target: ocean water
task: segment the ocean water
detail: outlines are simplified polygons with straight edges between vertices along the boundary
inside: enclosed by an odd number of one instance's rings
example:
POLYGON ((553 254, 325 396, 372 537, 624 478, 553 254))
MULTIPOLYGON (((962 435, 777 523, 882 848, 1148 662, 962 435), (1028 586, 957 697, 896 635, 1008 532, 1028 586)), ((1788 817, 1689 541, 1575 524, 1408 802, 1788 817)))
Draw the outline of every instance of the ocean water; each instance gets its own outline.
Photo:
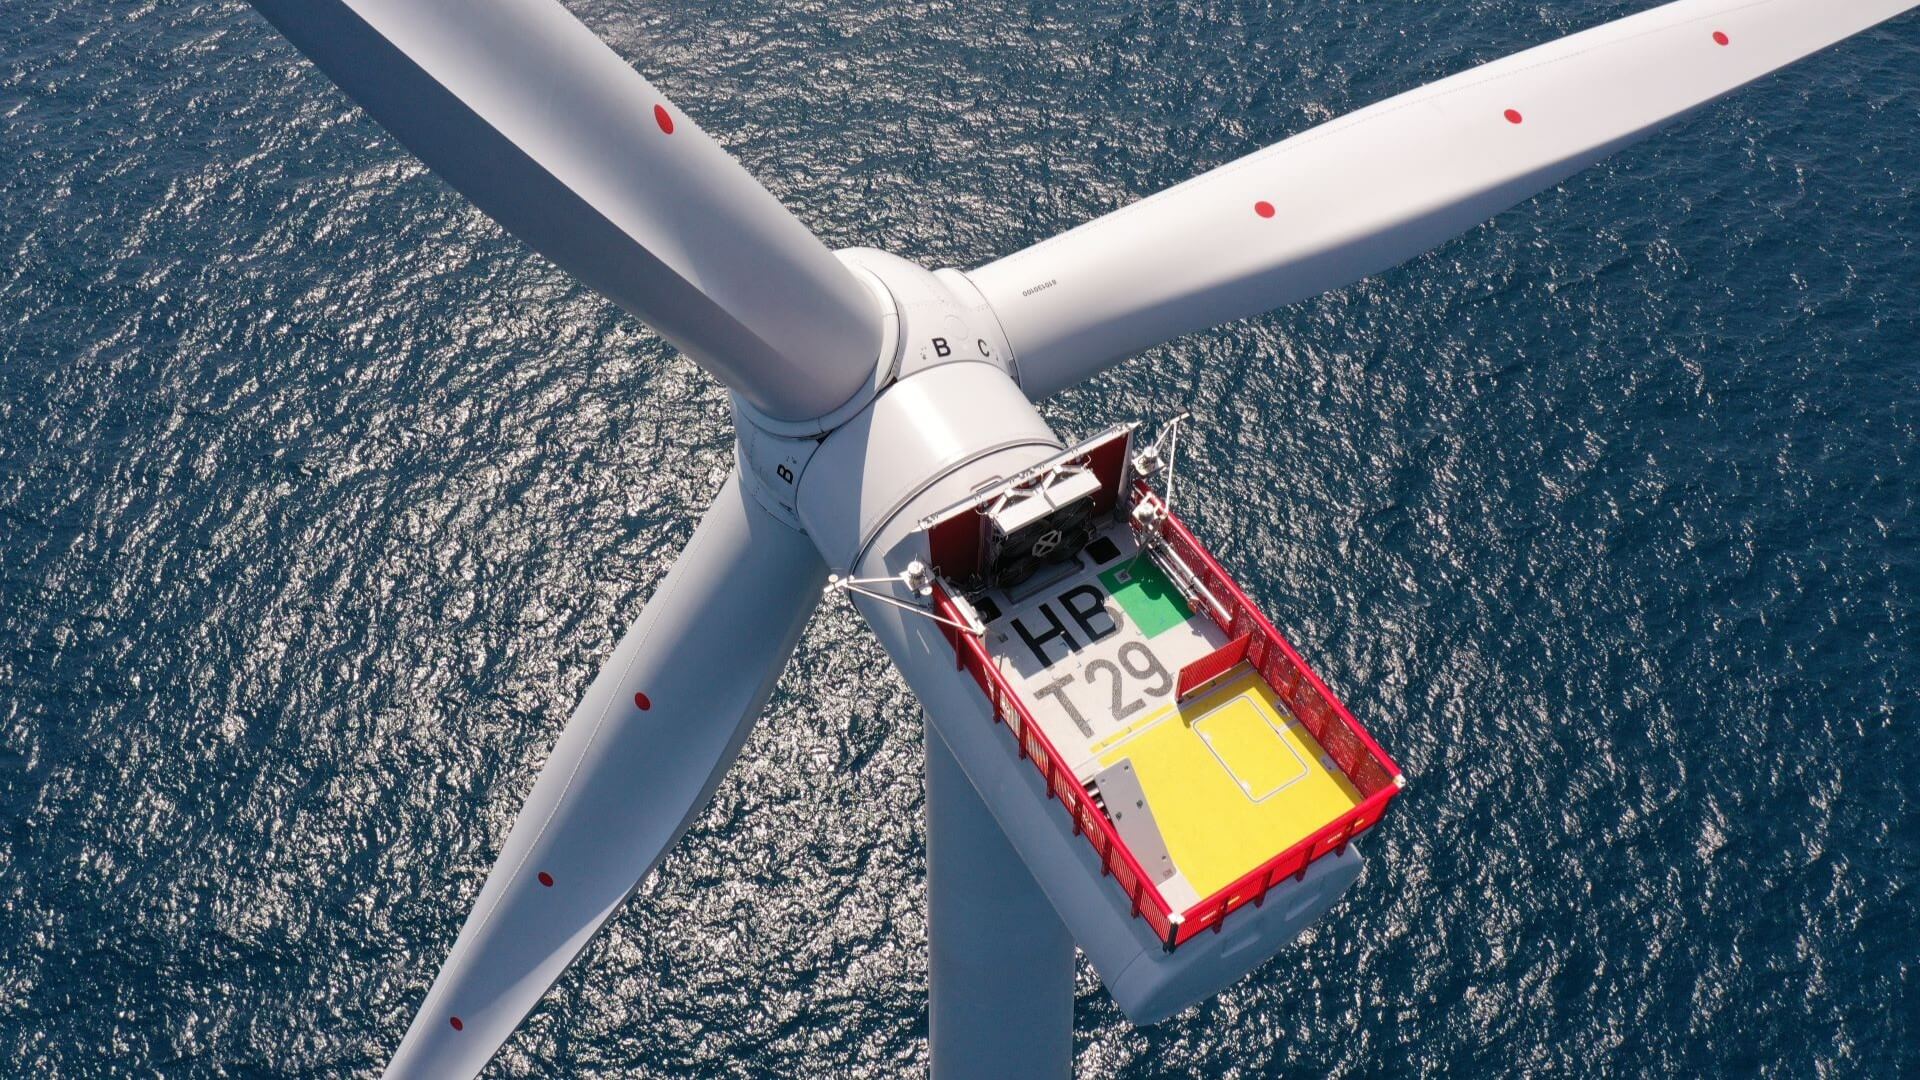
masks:
MULTIPOLYGON (((1368 875, 1327 920, 1252 978, 1157 1028, 1134 1030, 1083 968, 1076 1009, 1076 1072, 1089 1077, 1482 1074, 1884 1076, 1920 1071, 1915 737, 1920 650, 1920 17, 1908 16, 1746 91, 1406 267, 1315 301, 1158 349, 1046 404, 1063 434, 1193 410, 1183 477, 1191 521, 1409 772, 1412 787, 1368 843, 1368 875)), ((713 380, 501 232, 405 154, 241 3, 37 0, 0 18, 0 1073, 12 1076, 335 1076, 373 1073, 398 1041, 572 703, 670 563, 730 462, 724 397, 713 380)), ((932 265, 975 265, 1367 102, 1645 5, 1541 0, 661 3, 585 0, 572 5, 835 246, 873 244, 932 265)), ((924 1068, 927 1048, 920 723, 901 682, 848 608, 819 612, 760 727, 708 812, 501 1054, 496 1076, 894 1076, 924 1068)))

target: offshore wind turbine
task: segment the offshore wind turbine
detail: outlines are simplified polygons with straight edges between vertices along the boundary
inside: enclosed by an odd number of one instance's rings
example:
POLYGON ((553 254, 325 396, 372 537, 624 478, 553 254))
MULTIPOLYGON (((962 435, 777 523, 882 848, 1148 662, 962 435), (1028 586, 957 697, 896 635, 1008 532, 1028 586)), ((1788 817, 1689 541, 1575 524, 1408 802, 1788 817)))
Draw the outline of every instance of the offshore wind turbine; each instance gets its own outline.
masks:
POLYGON ((1361 857, 1350 841, 1375 822, 1404 782, 1399 771, 1172 513, 1174 434, 1138 447, 1131 424, 1066 447, 1031 404, 1147 347, 1336 289, 1411 259, 1738 87, 1920 4, 1920 0, 1679 0, 1453 76, 1329 122, 984 267, 932 271, 871 248, 831 252, 692 121, 555 0, 252 0, 256 7, 375 120, 507 230, 652 328, 731 390, 738 462, 686 549, 575 708, 450 953, 388 1066, 388 1076, 475 1076, 560 973, 698 815, 739 750, 824 590, 848 595, 914 689, 927 715, 932 1064, 942 1076, 1059 1073, 1070 1067, 1073 955, 1077 944, 1131 1020, 1152 1023, 1223 988, 1284 946, 1357 878, 1361 857))

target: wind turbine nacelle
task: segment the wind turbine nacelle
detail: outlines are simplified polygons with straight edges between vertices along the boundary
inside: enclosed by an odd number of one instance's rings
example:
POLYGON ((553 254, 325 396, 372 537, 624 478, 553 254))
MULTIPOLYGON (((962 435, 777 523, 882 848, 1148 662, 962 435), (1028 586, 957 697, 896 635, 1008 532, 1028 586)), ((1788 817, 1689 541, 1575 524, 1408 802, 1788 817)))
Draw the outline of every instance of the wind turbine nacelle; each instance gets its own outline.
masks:
MULTIPOLYGON (((1332 770, 1318 744, 1306 755, 1285 749, 1287 721, 1276 711, 1236 713, 1223 707, 1258 695, 1217 672, 1220 710, 1166 713, 1184 767, 1202 766, 1211 741, 1227 767, 1208 774, 1218 806, 1171 807, 1164 760, 1122 741, 1102 750, 1086 738, 1071 754, 1008 736, 1013 690, 986 692, 992 663, 1029 666, 1027 690, 1069 695, 1050 683, 1069 670, 1145 668, 1154 648, 1114 631, 1158 618, 1124 613, 1114 591, 1088 582, 1125 571, 1121 543, 1146 567, 1129 511, 1146 490, 1132 483, 1129 426, 1072 449, 1056 437, 1004 365, 989 311, 969 310, 950 278, 876 260, 893 295, 918 291, 898 329, 904 370, 861 413, 822 439, 808 458, 794 497, 796 515, 829 564, 859 579, 898 578, 919 564, 968 579, 945 587, 999 598, 1002 610, 947 608, 952 626, 859 595, 854 598, 997 822, 1123 1011, 1137 1023, 1153 1023, 1226 987, 1289 943, 1358 879, 1363 859, 1334 819, 1310 821, 1304 841, 1312 856, 1274 871, 1287 845, 1274 844, 1245 868, 1263 875, 1258 890, 1218 885, 1223 874, 1238 881, 1234 851, 1202 868, 1191 844, 1182 845, 1179 818, 1241 808, 1272 811, 1302 777, 1279 776, 1273 754, 1287 753, 1324 782, 1332 770), (985 619, 1004 653, 971 669, 956 660, 960 625, 985 619), (928 523, 958 505, 965 509, 941 540, 930 540, 928 523), (943 355, 935 340, 975 340, 978 356, 943 355), (1245 753, 1226 747, 1262 730, 1273 738, 1245 753), (1060 643, 1097 637, 1105 653, 1069 651, 1060 643), (1103 563, 1081 553, 1098 547, 1095 532, 1115 540, 1103 563), (1078 754, 1084 777, 1053 766, 1078 754), (1146 886, 1138 863, 1166 872, 1146 886)), ((1371 801, 1357 794, 1337 809, 1347 814, 1366 801, 1369 826, 1397 787, 1397 775, 1376 770, 1371 801)), ((1197 662, 1228 648, 1223 628, 1182 644, 1197 662)), ((1176 668, 1163 665, 1154 681, 1171 710, 1176 668)), ((1053 714, 1081 719, 1094 705, 1085 699, 1053 714)), ((1169 522, 1163 508, 1141 521, 1169 522)), ((1233 677, 1250 679, 1237 657, 1233 677)))

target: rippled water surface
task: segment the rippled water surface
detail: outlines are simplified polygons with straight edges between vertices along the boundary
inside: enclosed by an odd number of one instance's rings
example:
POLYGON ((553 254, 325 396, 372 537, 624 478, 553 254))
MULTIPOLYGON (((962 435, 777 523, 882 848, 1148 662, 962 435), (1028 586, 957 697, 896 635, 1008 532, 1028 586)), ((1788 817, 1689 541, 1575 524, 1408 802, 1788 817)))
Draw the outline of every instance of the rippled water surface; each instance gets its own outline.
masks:
MULTIPOLYGON (((1907 17, 1735 97, 1412 265, 1314 302, 1160 349, 1047 404, 1064 433, 1194 410, 1191 518, 1409 771, 1413 786, 1371 842, 1368 876, 1314 933, 1228 993, 1152 1030, 1131 1029, 1084 969, 1077 1011, 1078 1072, 1091 1076, 1448 1073, 1887 1075, 1920 1068, 1914 765, 1920 598, 1920 19, 1907 17)), ((729 465, 730 433, 717 384, 500 231, 419 166, 240 3, 41 0, 0 19, 0 1058, 16 1076, 367 1074, 397 1043, 573 701, 672 560, 729 465)), ((975 265, 1353 107, 1643 5, 1542 0, 1305 0, 1293 3, 580 3, 572 5, 834 245, 875 244, 932 265, 975 265)), ((710 810, 506 1048, 496 1075, 899 1075, 926 1062, 921 728, 902 684, 855 618, 839 606, 817 615, 760 728, 710 810)))

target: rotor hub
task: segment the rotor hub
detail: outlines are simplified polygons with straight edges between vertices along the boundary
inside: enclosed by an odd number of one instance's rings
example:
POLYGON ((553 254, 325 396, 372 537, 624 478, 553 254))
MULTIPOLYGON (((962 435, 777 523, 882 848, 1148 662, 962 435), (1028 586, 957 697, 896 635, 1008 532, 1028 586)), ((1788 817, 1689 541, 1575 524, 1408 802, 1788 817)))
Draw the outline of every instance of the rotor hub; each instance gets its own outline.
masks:
MULTIPOLYGON (((736 393, 731 395, 736 427, 736 454, 745 488, 766 509, 788 525, 810 532, 800 510, 799 493, 817 452, 836 433, 868 417, 897 389, 936 369, 964 363, 992 369, 986 380, 1009 385, 1025 413, 1033 409, 1013 383, 1016 376, 1011 347, 986 301, 962 273, 952 270, 930 271, 897 256, 874 249, 851 248, 835 254, 874 293, 883 326, 881 350, 866 388, 832 413, 806 421, 780 421, 765 415, 736 393)), ((927 399, 917 396, 908 412, 920 422, 932 423, 927 399)), ((971 417, 979 419, 977 408, 955 401, 971 417)), ((980 379, 945 379, 944 383, 978 383, 980 379)), ((908 469, 909 454, 896 463, 908 469)), ((899 457, 900 447, 889 447, 889 454, 899 457)))

